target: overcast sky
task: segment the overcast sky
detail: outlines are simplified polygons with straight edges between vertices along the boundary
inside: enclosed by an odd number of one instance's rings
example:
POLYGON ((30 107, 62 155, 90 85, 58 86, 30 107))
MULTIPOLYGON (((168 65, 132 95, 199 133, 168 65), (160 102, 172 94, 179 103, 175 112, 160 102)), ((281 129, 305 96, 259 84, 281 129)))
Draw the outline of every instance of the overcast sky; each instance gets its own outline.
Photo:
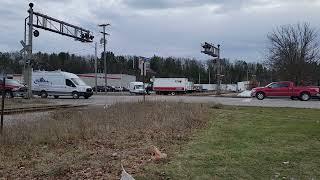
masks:
MULTIPOLYGON (((101 36, 97 34, 100 29, 96 24, 108 22, 112 24, 109 31, 111 35, 108 39, 107 49, 112 51, 117 55, 137 55, 149 57, 154 55, 182 57, 194 57, 198 59, 205 59, 209 58, 200 53, 200 43, 206 41, 222 45, 222 57, 233 59, 240 59, 248 61, 262 61, 266 51, 266 35, 279 25, 290 24, 295 24, 299 22, 308 22, 314 27, 320 30, 320 0, 34 0, 34 10, 73 24, 89 29, 95 33, 95 41, 99 40, 101 36)), ((22 48, 19 41, 23 39, 24 19, 27 15, 29 1, 21 0, 0 0, 0 51, 16 51, 22 48)), ((71 53, 82 54, 94 54, 93 44, 84 44, 63 36, 40 30, 40 36, 34 39, 34 51, 53 52, 67 51, 71 53)), ((100 53, 102 48, 98 47, 100 53)))

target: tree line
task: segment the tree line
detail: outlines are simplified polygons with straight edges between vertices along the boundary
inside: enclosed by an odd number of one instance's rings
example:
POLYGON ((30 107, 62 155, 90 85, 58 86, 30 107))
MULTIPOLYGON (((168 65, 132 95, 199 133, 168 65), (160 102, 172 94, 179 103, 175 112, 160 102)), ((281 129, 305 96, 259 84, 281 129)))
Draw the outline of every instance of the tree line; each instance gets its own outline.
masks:
MULTIPOLYGON (((204 62, 188 58, 182 58, 153 56, 150 60, 150 71, 147 72, 147 78, 158 77, 185 77, 196 83, 209 83, 216 83, 217 79, 217 64, 210 60, 204 62)), ((49 71, 61 69, 61 70, 78 74, 85 73, 94 73, 95 62, 93 56, 81 56, 64 52, 51 54, 38 52, 39 53, 34 54, 34 59, 32 62, 32 66, 34 70, 45 70, 49 71)), ((227 59, 221 59, 221 66, 222 74, 224 74, 223 81, 225 83, 235 83, 241 81, 256 79, 257 80, 265 83, 270 82, 272 78, 267 67, 259 63, 249 63, 239 60, 232 62, 227 59)), ((107 66, 107 72, 113 74, 118 73, 135 75, 140 80, 142 79, 139 68, 139 56, 117 56, 110 52, 106 52, 107 66)), ((0 53, 0 69, 10 74, 21 74, 23 70, 23 58, 19 53, 13 52, 15 53, 0 53)), ((103 58, 103 54, 100 54, 102 58, 98 58, 97 65, 98 63, 97 69, 99 73, 103 73, 104 65, 103 58)))
MULTIPOLYGON (((269 49, 267 59, 261 63, 249 63, 243 60, 237 60, 231 61, 228 59, 221 59, 221 73, 223 76, 222 83, 236 83, 240 81, 252 80, 260 82, 261 86, 273 81, 288 80, 299 84, 320 85, 320 73, 319 54, 318 35, 316 30, 312 28, 306 23, 304 24, 291 25, 281 26, 266 36, 269 41, 269 49)), ((154 56, 150 58, 150 66, 151 70, 147 73, 147 78, 156 77, 185 77, 196 83, 216 83, 218 68, 216 61, 211 60, 203 61, 199 61, 195 59, 187 58, 166 57, 154 56)), ((51 54, 38 52, 33 55, 32 67, 36 70, 46 70, 48 71, 60 69, 64 71, 70 72, 78 74, 83 73, 94 73, 94 56, 81 56, 64 52, 51 54)), ((107 66, 107 72, 112 74, 117 73, 136 75, 138 80, 142 80, 139 68, 139 56, 128 56, 116 55, 112 52, 106 52, 107 66)), ((21 54, 14 52, 8 53, 6 52, 0 53, 0 71, 4 71, 8 73, 17 74, 22 73, 24 63, 21 54)), ((103 57, 103 52, 98 59, 98 72, 102 73, 104 68, 103 57)))

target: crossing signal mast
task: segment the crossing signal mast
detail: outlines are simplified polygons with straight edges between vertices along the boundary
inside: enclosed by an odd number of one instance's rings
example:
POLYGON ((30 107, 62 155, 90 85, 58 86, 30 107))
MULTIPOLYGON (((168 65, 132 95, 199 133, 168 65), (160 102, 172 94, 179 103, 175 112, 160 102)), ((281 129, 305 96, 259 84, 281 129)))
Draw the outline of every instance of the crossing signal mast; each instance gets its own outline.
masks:
POLYGON ((28 9, 29 16, 25 20, 25 37, 24 41, 20 41, 23 47, 23 48, 20 52, 22 53, 27 52, 27 56, 25 60, 25 66, 26 68, 24 74, 24 80, 28 87, 27 99, 32 97, 32 63, 31 65, 32 59, 32 42, 33 36, 38 37, 40 35, 39 31, 33 28, 37 28, 53 32, 61 35, 70 37, 78 41, 90 43, 93 42, 94 37, 90 31, 78 26, 73 25, 65 22, 43 14, 33 11, 34 3, 29 3, 29 11, 28 9), (26 38, 27 34, 27 24, 28 26, 28 39, 26 38), (26 23, 28 19, 28 24, 26 23))
POLYGON ((223 76, 222 74, 221 76, 221 70, 220 53, 220 46, 218 43, 217 47, 210 43, 204 42, 206 43, 201 44, 201 45, 203 49, 201 52, 212 57, 217 58, 213 60, 217 63, 217 80, 218 78, 217 85, 217 95, 220 95, 221 91, 221 80, 223 76))

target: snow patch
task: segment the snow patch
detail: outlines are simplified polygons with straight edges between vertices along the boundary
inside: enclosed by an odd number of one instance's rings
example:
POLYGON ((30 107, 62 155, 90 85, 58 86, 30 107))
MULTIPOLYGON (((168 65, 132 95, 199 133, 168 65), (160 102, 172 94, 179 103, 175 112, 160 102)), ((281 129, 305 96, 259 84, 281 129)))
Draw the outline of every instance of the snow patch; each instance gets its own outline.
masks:
POLYGON ((244 91, 238 94, 237 96, 240 97, 251 97, 251 91, 247 90, 245 91, 244 91))

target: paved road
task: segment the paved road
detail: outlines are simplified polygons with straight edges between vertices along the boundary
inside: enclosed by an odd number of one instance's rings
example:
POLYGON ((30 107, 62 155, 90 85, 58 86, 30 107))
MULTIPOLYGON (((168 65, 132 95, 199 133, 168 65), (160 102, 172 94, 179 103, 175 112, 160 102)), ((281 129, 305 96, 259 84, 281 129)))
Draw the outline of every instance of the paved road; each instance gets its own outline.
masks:
MULTIPOLYGON (((207 97, 185 96, 159 96, 153 95, 155 96, 146 96, 146 100, 157 101, 168 101, 181 102, 185 102, 192 103, 190 102, 203 103, 219 103, 225 105, 248 106, 272 107, 282 107, 305 108, 313 108, 320 109, 320 100, 311 100, 307 102, 296 100, 292 100, 288 98, 276 99, 267 99, 260 101, 254 98, 237 98, 217 97, 213 97, 205 96, 207 97)), ((62 99, 52 100, 59 104, 77 104, 100 105, 110 105, 119 102, 134 102, 143 100, 143 96, 108 96, 98 95, 94 96, 87 100, 81 99, 76 100, 67 98, 62 99)))
MULTIPOLYGON (((282 107, 305 108, 309 108, 320 109, 320 100, 312 100, 307 102, 303 102, 298 100, 293 101, 285 98, 281 99, 267 99, 260 101, 254 98, 237 98, 217 97, 179 96, 154 96, 146 96, 146 100, 157 101, 187 102, 190 103, 194 102, 197 103, 218 103, 226 105, 247 106, 273 107, 282 107)), ((144 100, 142 96, 109 96, 97 95, 87 99, 81 99, 75 100, 71 98, 51 99, 47 99, 58 104, 75 104, 79 105, 82 104, 86 104, 92 106, 98 106, 111 105, 118 102, 135 102, 144 100)), ((39 113, 28 113, 24 114, 10 115, 6 116, 6 126, 15 123, 13 122, 28 121, 38 119, 45 119, 48 114, 49 113, 43 112, 39 113)))

